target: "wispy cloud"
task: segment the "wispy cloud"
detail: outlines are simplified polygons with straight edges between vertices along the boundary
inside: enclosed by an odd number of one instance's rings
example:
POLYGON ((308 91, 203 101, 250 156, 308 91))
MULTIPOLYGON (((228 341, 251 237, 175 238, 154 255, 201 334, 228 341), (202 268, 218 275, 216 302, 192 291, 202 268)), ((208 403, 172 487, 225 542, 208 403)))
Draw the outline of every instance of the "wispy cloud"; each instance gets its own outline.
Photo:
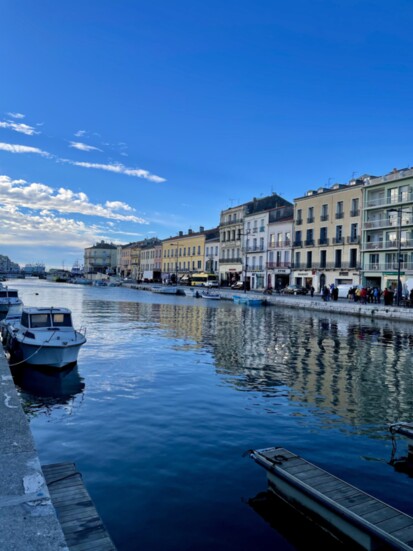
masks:
POLYGON ((44 213, 57 212, 61 214, 72 213, 89 216, 93 216, 112 220, 142 224, 147 224, 146 220, 132 214, 124 214, 135 210, 125 203, 118 201, 108 202, 104 205, 91 203, 85 193, 76 193, 69 189, 62 188, 56 189, 41 183, 29 183, 23 180, 14 180, 4 174, 0 179, 0 204, 11 209, 19 210, 25 208, 44 213))
POLYGON ((31 136, 32 135, 39 134, 40 132, 35 130, 35 128, 31 126, 27 125, 23 123, 16 123, 12 121, 0 121, 0 128, 5 128, 10 129, 16 132, 31 136))
POLYGON ((25 118, 25 115, 21 113, 15 112, 9 112, 6 114, 10 117, 17 119, 21 119, 25 118))
POLYGON ((0 150, 6 151, 12 153, 21 153, 19 154, 29 153, 38 154, 44 157, 50 158, 54 157, 50 153, 35 147, 28 146, 16 144, 12 144, 0 142, 0 150))
POLYGON ((66 160, 64 161, 76 166, 93 169, 103 170, 120 174, 142 178, 152 182, 161 183, 166 181, 166 179, 156 175, 152 174, 148 171, 143 169, 134 169, 128 168, 123 165, 119 163, 113 164, 105 164, 95 163, 81 162, 66 160))
POLYGON ((84 130, 79 130, 73 134, 75 135, 73 136, 78 137, 83 137, 86 133, 86 131, 84 130))
POLYGON ((84 143, 80 142, 75 142, 71 141, 69 147, 70 147, 83 151, 87 152, 92 151, 99 151, 101 152, 102 150, 94 146, 88 145, 84 143))

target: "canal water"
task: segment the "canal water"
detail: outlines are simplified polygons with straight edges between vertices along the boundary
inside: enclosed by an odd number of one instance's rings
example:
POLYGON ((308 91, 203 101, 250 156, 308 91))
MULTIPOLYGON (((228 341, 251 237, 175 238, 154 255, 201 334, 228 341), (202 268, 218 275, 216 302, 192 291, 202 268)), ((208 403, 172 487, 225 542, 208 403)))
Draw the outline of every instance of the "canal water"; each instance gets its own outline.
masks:
MULTIPOLYGON (((413 325, 359 319, 355 317, 297 311, 283 307, 247 307, 223 300, 211 301, 185 296, 169 296, 123 288, 89 287, 28 279, 10 282, 28 306, 63 306, 71 308, 76 327, 87 327, 87 343, 80 351, 77 367, 57 375, 20 367, 12 371, 33 433, 42 464, 70 461, 75 462, 102 518, 119 551, 152 550, 234 551, 266 548, 285 550, 309 549, 309 542, 321 549, 323 536, 280 504, 268 498, 266 472, 243 453, 250 448, 282 446, 413 516, 412 477, 391 465, 393 446, 388 423, 413 419, 412 349, 413 325)), ((406 455, 406 443, 397 439, 395 457, 406 455)))

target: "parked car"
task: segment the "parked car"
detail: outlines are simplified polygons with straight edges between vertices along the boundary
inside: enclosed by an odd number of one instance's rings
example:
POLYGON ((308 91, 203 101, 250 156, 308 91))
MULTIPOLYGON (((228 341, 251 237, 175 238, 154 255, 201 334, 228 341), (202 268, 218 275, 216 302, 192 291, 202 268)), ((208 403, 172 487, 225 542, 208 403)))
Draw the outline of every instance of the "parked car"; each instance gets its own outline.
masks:
POLYGON ((219 287, 219 285, 218 281, 214 281, 210 280, 205 283, 205 287, 209 287, 210 288, 214 287, 215 288, 219 287))
POLYGON ((308 289, 302 286, 294 284, 285 287, 282 291, 283 294, 290 294, 299 295, 297 294, 305 295, 308 293, 308 289))
POLYGON ((244 288, 244 282, 240 281, 237 282, 232 285, 231 284, 231 289, 237 289, 239 290, 244 288))

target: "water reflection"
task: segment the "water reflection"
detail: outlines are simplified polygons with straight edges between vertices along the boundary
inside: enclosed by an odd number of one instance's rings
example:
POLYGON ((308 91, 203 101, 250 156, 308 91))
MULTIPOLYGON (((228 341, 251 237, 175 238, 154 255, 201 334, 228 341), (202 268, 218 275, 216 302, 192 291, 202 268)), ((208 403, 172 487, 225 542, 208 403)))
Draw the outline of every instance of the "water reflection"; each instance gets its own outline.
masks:
POLYGON ((36 368, 25 365, 21 365, 11 368, 12 375, 18 391, 20 395, 23 407, 26 413, 32 416, 42 413, 46 413, 55 408, 64 406, 65 412, 70 413, 75 405, 80 405, 81 399, 85 386, 83 379, 79 376, 77 364, 71 368, 64 370, 55 370, 36 368))

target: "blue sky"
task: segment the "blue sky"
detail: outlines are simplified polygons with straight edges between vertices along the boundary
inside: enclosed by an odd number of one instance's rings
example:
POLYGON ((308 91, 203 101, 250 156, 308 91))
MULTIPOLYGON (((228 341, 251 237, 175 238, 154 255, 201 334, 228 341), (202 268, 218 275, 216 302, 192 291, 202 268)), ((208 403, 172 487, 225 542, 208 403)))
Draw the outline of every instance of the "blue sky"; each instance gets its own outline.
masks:
POLYGON ((18 263, 43 262, 49 267, 66 267, 83 258, 83 249, 101 239, 120 244, 155 236, 161 239, 192 228, 218 226, 220 210, 276 191, 290 201, 313 188, 347 182, 354 176, 365 174, 382 175, 396 168, 413 166, 412 138, 413 42, 413 5, 410 0, 368 0, 216 1, 69 0, 2 0, 0 10, 0 252, 18 263))

